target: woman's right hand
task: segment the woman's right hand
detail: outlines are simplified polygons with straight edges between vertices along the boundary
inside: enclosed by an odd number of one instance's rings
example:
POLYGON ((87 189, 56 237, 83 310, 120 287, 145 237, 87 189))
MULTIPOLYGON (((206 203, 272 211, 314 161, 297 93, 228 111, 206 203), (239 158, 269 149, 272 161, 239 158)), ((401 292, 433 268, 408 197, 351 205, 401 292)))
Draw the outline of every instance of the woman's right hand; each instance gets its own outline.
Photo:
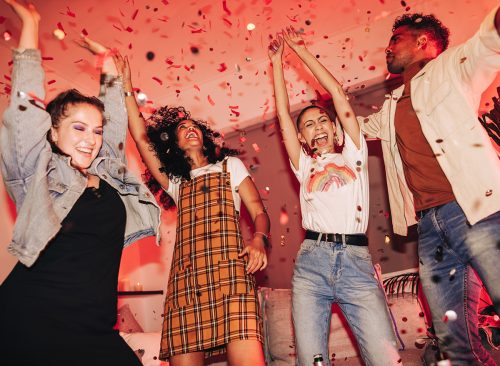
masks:
POLYGON ((276 39, 272 40, 269 45, 268 48, 268 54, 271 61, 272 62, 281 61, 284 49, 284 42, 282 36, 278 34, 276 39))
POLYGON ((119 52, 114 52, 112 56, 117 70, 118 76, 121 76, 124 82, 125 83, 129 83, 131 82, 130 69, 129 61, 127 56, 123 57, 119 52))
POLYGON ((40 16, 38 12, 33 4, 29 4, 26 6, 17 2, 16 0, 4 0, 4 2, 10 6, 18 16, 24 24, 32 23, 33 24, 38 25, 40 20, 40 16))
POLYGON ((306 49, 305 43, 300 34, 299 34, 292 26, 288 27, 282 31, 283 37, 288 46, 296 52, 297 50, 302 48, 306 49))

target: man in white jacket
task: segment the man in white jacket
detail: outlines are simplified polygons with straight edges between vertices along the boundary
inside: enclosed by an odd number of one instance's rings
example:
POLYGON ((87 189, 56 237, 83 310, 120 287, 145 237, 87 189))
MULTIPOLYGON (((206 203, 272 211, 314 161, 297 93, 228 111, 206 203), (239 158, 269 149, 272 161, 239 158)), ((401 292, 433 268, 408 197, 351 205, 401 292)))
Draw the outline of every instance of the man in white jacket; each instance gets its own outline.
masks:
POLYGON ((500 312, 500 248, 500 162, 486 132, 478 121, 477 114, 481 94, 492 82, 500 69, 500 11, 497 7, 486 17, 477 33, 465 43, 447 50, 449 31, 433 15, 407 14, 397 18, 393 26, 393 34, 385 51, 389 73, 402 74, 404 83, 387 98, 380 111, 367 117, 358 117, 361 128, 366 135, 381 139, 385 164, 393 226, 395 234, 406 235, 408 226, 418 223, 419 240, 418 247, 420 262, 419 272, 425 294, 431 309, 434 327, 442 349, 454 365, 496 365, 481 345, 477 325, 477 306, 481 285, 479 277, 493 300, 496 311, 500 312), (446 311, 454 311, 458 319, 446 321, 446 311))

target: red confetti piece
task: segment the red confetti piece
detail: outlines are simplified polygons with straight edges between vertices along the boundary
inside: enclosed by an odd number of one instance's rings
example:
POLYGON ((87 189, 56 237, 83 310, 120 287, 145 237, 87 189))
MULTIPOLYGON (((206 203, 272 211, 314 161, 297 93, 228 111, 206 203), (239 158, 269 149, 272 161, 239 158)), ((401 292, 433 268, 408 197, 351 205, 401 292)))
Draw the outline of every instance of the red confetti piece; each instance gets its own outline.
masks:
POLYGON ((122 31, 122 29, 116 25, 113 24, 113 27, 120 31, 122 31))
POLYGON ((226 0, 223 0, 222 4, 223 8, 223 9, 229 16, 231 15, 231 11, 228 9, 227 5, 226 0))
POLYGON ((83 61, 83 59, 79 59, 79 60, 74 61, 74 63, 78 63, 83 61))
POLYGON ((9 81, 11 81, 11 77, 8 75, 4 75, 4 78, 9 81))
POLYGON ((375 70, 375 66, 373 65, 372 65, 367 69, 371 71, 375 70))
POLYGON ((188 71, 192 70, 191 69, 189 66, 185 65, 184 64, 184 68, 188 71))
POLYGON ((224 23, 230 27, 232 26, 232 22, 227 19, 228 18, 223 17, 223 21, 226 22, 224 23))
POLYGON ((134 31, 133 30, 130 26, 127 26, 127 28, 125 28, 126 31, 130 33, 134 31))
POLYGON ((223 71, 227 70, 227 67, 225 63, 221 63, 218 69, 216 69, 220 72, 225 72, 223 71))
POLYGON ((297 22, 298 20, 295 18, 298 16, 294 16, 293 18, 287 15, 288 19, 293 22, 297 22))
POLYGON ((138 14, 139 9, 136 9, 132 16, 132 20, 136 20, 135 19, 138 14))
POLYGON ((71 11, 69 7, 67 7, 67 11, 66 14, 71 17, 75 18, 76 16, 76 14, 75 13, 71 11))
POLYGON ((230 108, 231 112, 237 117, 239 117, 241 113, 235 110, 230 108))
POLYGON ((46 61, 50 61, 54 59, 53 57, 42 57, 42 60, 46 61))
POLYGON ((358 56, 358 58, 362 63, 364 61, 363 57, 361 56, 362 55, 358 56))
POLYGON ((266 0, 264 1, 265 5, 269 5, 272 1, 273 0, 266 0))
POLYGON ((161 81, 162 80, 156 77, 152 77, 153 80, 157 82, 161 85, 163 85, 163 82, 161 81))
POLYGON ((88 33, 86 29, 84 27, 81 32, 84 36, 88 36, 88 33))
POLYGON ((128 48, 128 49, 132 49, 132 43, 129 43, 128 48))
POLYGON ((195 84, 194 87, 196 90, 201 91, 199 86, 195 84))
POLYGON ((49 85, 50 85, 56 82, 56 80, 51 80, 46 83, 49 85))
POLYGON ((57 28, 64 32, 66 35, 66 33, 61 23, 59 21, 57 24, 57 28))
POLYGON ((209 103, 213 106, 215 105, 215 103, 209 94, 207 97, 209 103))

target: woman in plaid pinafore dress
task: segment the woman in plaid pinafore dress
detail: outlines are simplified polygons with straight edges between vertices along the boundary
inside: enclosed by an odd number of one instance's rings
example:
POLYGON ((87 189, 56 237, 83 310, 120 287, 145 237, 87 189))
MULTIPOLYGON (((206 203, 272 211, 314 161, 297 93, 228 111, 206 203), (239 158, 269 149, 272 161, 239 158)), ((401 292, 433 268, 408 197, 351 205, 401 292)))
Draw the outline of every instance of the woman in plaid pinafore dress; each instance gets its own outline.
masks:
MULTIPOLYGON (((139 112, 134 98, 127 98, 130 132, 148 169, 147 175, 149 186, 154 193, 161 192, 160 200, 164 207, 178 206, 176 239, 165 305, 160 355, 160 359, 168 359, 171 365, 203 365, 205 357, 227 352, 229 365, 264 365, 262 346, 261 321, 253 273, 266 267, 267 259, 264 245, 269 229, 269 220, 258 192, 243 163, 232 155, 236 155, 238 151, 217 146, 215 139, 220 136, 213 131, 203 122, 192 120, 185 108, 161 108, 152 115, 147 126, 139 112), (255 233, 251 242, 244 246, 239 227, 239 210, 241 198, 254 222, 255 233)), ((125 78, 126 90, 133 90, 130 81, 125 78)))

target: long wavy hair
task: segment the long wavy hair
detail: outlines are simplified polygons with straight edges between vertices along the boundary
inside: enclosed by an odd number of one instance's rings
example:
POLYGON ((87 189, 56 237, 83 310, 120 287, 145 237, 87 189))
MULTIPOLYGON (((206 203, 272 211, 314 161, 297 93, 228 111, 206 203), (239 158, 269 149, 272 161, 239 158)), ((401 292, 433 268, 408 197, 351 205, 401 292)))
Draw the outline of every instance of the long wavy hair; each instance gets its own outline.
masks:
MULTIPOLYGON (((191 159, 185 155, 185 152, 179 148, 176 130, 180 122, 188 119, 194 122, 201 130, 203 137, 203 152, 209 163, 213 164, 222 161, 225 157, 238 155, 240 151, 225 147, 217 141, 222 136, 217 132, 213 131, 206 122, 193 119, 188 111, 181 106, 177 107, 172 107, 164 106, 154 112, 148 120, 147 131, 147 135, 149 139, 151 148, 161 163, 160 171, 168 176, 171 182, 177 182, 184 180, 188 181, 192 179, 190 175, 191 167, 191 159)), ((149 170, 145 170, 144 176, 147 187, 156 195, 157 195, 162 206, 166 209, 173 207, 175 203, 154 178, 149 170)))

